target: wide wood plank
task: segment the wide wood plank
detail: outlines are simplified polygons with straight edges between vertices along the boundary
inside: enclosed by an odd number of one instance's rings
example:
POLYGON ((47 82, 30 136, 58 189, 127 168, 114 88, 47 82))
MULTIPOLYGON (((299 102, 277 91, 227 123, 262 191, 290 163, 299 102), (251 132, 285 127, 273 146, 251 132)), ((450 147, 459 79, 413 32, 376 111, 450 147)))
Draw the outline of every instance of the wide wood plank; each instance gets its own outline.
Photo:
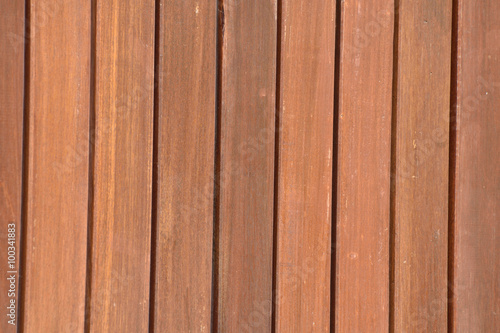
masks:
POLYGON ((43 1, 33 0, 29 9, 30 29, 28 37, 29 45, 29 88, 28 115, 29 133, 27 161, 28 169, 25 198, 26 228, 24 253, 25 263, 23 296, 24 318, 21 329, 25 332, 83 332, 84 324, 88 197, 89 117, 90 83, 91 1, 55 1, 49 6, 43 1))
POLYGON ((276 329, 280 332, 330 332, 330 293, 332 188, 333 124, 335 32, 335 0, 282 0, 281 37, 279 108, 279 132, 277 213, 276 296, 275 300, 276 314, 276 329))
POLYGON ((277 6, 276 0, 264 0, 248 1, 225 0, 222 5, 223 21, 221 95, 221 149, 220 172, 219 258, 218 315, 217 330, 221 332, 255 331, 270 332, 272 320, 273 248, 273 217, 275 134, 277 6))
POLYGON ((2 75, 0 82, 0 102, 1 108, 0 119, 0 242, 3 248, 0 254, 0 302, 4 314, 0 324, 0 331, 7 333, 16 332, 19 315, 19 263, 21 227, 22 164, 23 144, 24 71, 25 45, 24 31, 25 25, 25 10, 24 1, 18 1, 0 0, 0 44, 2 48, 0 55, 0 71, 2 75))
POLYGON ((89 302, 89 332, 147 332, 149 324, 150 262, 151 234, 154 89, 154 64, 155 2, 151 0, 112 0, 96 2, 95 89, 95 127, 93 167, 93 201, 91 207, 92 225, 89 302))
POLYGON ((394 2, 385 0, 365 1, 342 1, 341 22, 339 84, 337 209, 335 307, 335 332, 387 332, 389 323, 389 245, 391 132, 393 56, 394 2))
POLYGON ((447 270, 448 230, 448 171, 451 56, 452 0, 425 1, 427 0, 399 1, 399 17, 397 27, 397 53, 394 121, 393 162, 393 199, 392 203, 394 260, 392 281, 393 285, 393 313, 391 324, 394 332, 411 332, 416 331, 445 332, 447 328, 447 270))
POLYGON ((216 102, 216 43, 217 5, 216 1, 175 0, 171 1, 162 0, 159 7, 158 108, 157 126, 158 130, 157 199, 157 220, 155 272, 152 327, 155 332, 209 332, 211 323, 213 217, 215 120, 216 102))
POLYGON ((459 0, 458 5, 457 22, 458 28, 457 43, 457 55, 456 122, 452 123, 456 129, 456 147, 454 151, 455 171, 452 180, 452 214, 455 238, 452 287, 453 302, 450 332, 500 332, 500 147, 500 5, 498 1, 485 0, 473 2, 459 0))

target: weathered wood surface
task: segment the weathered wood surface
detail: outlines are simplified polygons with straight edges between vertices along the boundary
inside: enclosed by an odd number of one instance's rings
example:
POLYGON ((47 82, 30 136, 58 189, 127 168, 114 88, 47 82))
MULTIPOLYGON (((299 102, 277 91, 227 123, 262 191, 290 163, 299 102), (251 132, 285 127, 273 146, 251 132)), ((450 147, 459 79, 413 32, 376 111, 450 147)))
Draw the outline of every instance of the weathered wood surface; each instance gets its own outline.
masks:
POLYGON ((162 1, 158 9, 157 72, 158 96, 156 127, 157 127, 156 176, 157 188, 155 213, 157 226, 154 249, 155 265, 152 288, 151 327, 155 332, 173 331, 178 332, 209 332, 211 323, 213 218, 214 204, 213 200, 216 96, 216 42, 217 4, 215 0, 205 1, 184 0, 162 1))
POLYGON ((393 290, 391 327, 394 332, 411 332, 415 331, 446 332, 447 326, 448 213, 449 137, 452 17, 452 0, 418 1, 399 1, 397 24, 397 51, 396 56, 393 125, 393 199, 392 203, 393 233, 393 275, 391 279, 393 290))
POLYGON ((91 1, 56 1, 49 7, 42 1, 33 0, 29 9, 28 60, 26 67, 28 74, 27 120, 26 160, 27 170, 25 182, 24 207, 25 243, 23 257, 24 261, 22 298, 21 329, 25 332, 84 332, 87 239, 89 172, 89 125, 90 103, 91 43, 91 1))
POLYGON ((454 177, 452 177, 452 224, 455 238, 452 266, 453 279, 450 288, 453 305, 450 315, 450 332, 500 332, 500 129, 500 2, 483 0, 484 1, 469 2, 460 0, 457 6, 457 53, 455 98, 457 103, 452 124, 454 126, 456 143, 453 159, 455 163, 454 177))
POLYGON ((341 6, 340 49, 338 113, 338 165, 337 192, 336 264, 335 299, 335 332, 388 332, 389 318, 389 250, 391 130, 393 63, 394 1, 379 1, 344 1, 341 6))
POLYGON ((330 332, 330 289, 332 198, 334 78, 336 1, 283 0, 282 5, 280 34, 280 65, 278 109, 279 127, 277 189, 277 222, 275 320, 276 330, 280 332, 330 332))
POLYGON ((95 105, 95 134, 92 138, 93 152, 90 162, 92 170, 92 193, 90 205, 91 225, 89 269, 88 312, 88 325, 90 332, 116 331, 121 332, 142 332, 147 330, 149 325, 150 266, 153 139, 154 83, 154 21, 155 5, 153 0, 129 1, 116 1, 96 2, 95 15, 95 105))
POLYGON ((25 50, 25 9, 24 2, 18 1, 0 0, 0 44, 2 48, 0 55, 0 71, 3 76, 0 80, 0 105, 2 109, 0 116, 0 238, 2 249, 0 256, 0 303, 5 310, 5 314, 0 322, 0 331, 7 333, 16 332, 16 326, 19 321, 19 289, 21 237, 21 206, 22 184, 24 92, 25 72, 24 68, 25 50))

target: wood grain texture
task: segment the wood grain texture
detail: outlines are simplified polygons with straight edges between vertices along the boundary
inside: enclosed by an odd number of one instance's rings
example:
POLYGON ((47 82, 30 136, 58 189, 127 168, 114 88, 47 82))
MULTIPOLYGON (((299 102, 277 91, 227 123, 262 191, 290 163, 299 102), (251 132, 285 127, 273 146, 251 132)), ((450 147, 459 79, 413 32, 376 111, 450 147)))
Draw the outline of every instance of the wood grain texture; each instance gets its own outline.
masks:
POLYGON ((385 0, 369 1, 342 1, 341 11, 340 59, 339 84, 337 213, 336 251, 335 332, 387 332, 389 323, 389 233, 390 211, 390 169, 393 58, 394 2, 385 0))
POLYGON ((279 140, 278 167, 276 283, 276 329, 280 332, 330 332, 330 297, 332 169, 335 34, 335 0, 322 1, 284 0, 282 4, 279 109, 279 140))
POLYGON ((24 49, 25 7, 23 1, 16 1, 0 0, 0 44, 2 48, 0 55, 0 71, 2 75, 0 82, 0 103, 1 107, 0 118, 0 239, 3 248, 0 254, 0 304, 5 314, 0 322, 0 331, 6 333, 16 332, 19 315, 19 259, 21 228, 22 163, 23 145, 24 70, 24 49), (11 314, 11 304, 14 300, 14 317, 6 316, 11 314), (10 279, 13 274, 15 279, 10 279), (11 289, 11 284, 16 287, 11 289))
POLYGON ((273 219, 275 134, 277 1, 261 0, 248 2, 225 0, 222 8, 224 15, 222 49, 221 136, 219 242, 219 291, 217 328, 219 332, 256 331, 271 332, 271 324, 273 269, 273 219))
POLYGON ((151 226, 153 126, 154 100, 154 68, 155 4, 153 0, 127 1, 98 1, 96 5, 95 116, 95 138, 93 171, 92 240, 89 300, 90 332, 144 332, 148 330, 149 315, 151 226))
POLYGON ((488 0, 472 2, 459 0, 458 5, 458 30, 456 134, 455 167, 452 212, 455 238, 453 299, 452 332, 500 332, 500 326, 500 132, 500 2, 488 0))
POLYGON ((394 229, 394 314, 392 322, 394 332, 445 332, 447 328, 447 275, 448 225, 448 181, 451 54, 452 0, 442 0, 430 2, 423 0, 412 1, 400 0, 399 5, 397 56, 395 118, 393 157, 394 179, 393 207, 394 229))
POLYGON ((90 1, 55 1, 48 8, 43 1, 33 0, 29 9, 30 24, 29 41, 29 123, 27 191, 24 197, 26 201, 25 268, 23 297, 24 317, 21 330, 25 332, 83 332, 84 324, 88 192, 89 114, 90 84, 90 42, 91 38, 90 1))
POLYGON ((216 109, 216 44, 217 4, 215 0, 204 1, 186 0, 161 1, 159 9, 158 114, 157 124, 158 138, 156 269, 154 284, 154 332, 209 332, 211 323, 212 250, 213 237, 215 113, 216 109))

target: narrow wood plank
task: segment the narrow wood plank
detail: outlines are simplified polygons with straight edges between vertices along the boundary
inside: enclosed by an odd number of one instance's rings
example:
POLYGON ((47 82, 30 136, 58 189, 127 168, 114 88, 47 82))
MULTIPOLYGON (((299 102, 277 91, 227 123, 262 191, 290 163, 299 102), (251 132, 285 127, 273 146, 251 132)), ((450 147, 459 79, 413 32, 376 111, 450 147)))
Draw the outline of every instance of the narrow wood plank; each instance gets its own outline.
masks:
POLYGON ((457 102, 455 167, 453 194, 454 204, 452 208, 455 238, 453 295, 452 332, 500 332, 500 326, 500 132, 500 2, 485 0, 473 2, 459 0, 458 5, 458 25, 457 102))
POLYGON ((389 257, 390 187, 391 129, 393 60, 394 2, 385 0, 365 1, 342 1, 340 47, 338 145, 337 217, 336 252, 335 332, 387 332, 389 327, 389 257))
POLYGON ((2 48, 0 55, 0 71, 2 75, 0 82, 0 104, 2 108, 0 114, 0 234, 0 242, 3 249, 0 253, 0 302, 3 314, 0 324, 0 331, 7 333, 16 332, 19 316, 19 259, 21 228, 22 163, 23 145, 23 117, 24 95, 24 46, 25 10, 24 1, 16 1, 0 0, 0 44, 2 48))
POLYGON ((154 332, 209 332, 211 320, 211 299, 212 271, 214 158, 216 94, 216 41, 217 1, 176 0, 172 1, 161 0, 159 10, 159 54, 158 121, 158 165, 156 261, 156 270, 154 286, 154 332))
POLYGON ((55 1, 49 7, 44 1, 32 0, 30 9, 29 58, 29 139, 28 166, 26 202, 26 232, 24 290, 24 320, 21 327, 24 332, 83 332, 84 325, 88 192, 89 123, 91 14, 90 1, 55 1))
POLYGON ((447 328, 447 263, 448 237, 448 171, 451 57, 452 0, 429 1, 417 0, 413 1, 399 1, 399 18, 398 22, 396 92, 393 159, 395 171, 393 200, 394 236, 394 295, 392 329, 396 332, 426 331, 431 332, 445 332, 447 328))
POLYGON ((276 329, 280 332, 330 332, 330 296, 332 167, 335 31, 335 0, 283 0, 281 18, 281 38, 279 116, 280 127, 279 142, 277 218, 276 309, 276 329))
POLYGON ((221 114, 221 135, 219 245, 219 289, 217 330, 221 332, 251 331, 270 332, 272 320, 273 250, 273 220, 275 133, 277 9, 277 2, 266 0, 249 1, 225 0, 222 7, 223 15, 221 114))
POLYGON ((153 127, 154 99, 154 64, 155 2, 151 0, 97 1, 96 16, 95 149, 93 172, 93 223, 92 236, 90 306, 89 310, 90 332, 147 332, 149 324, 149 304, 151 225, 153 127))

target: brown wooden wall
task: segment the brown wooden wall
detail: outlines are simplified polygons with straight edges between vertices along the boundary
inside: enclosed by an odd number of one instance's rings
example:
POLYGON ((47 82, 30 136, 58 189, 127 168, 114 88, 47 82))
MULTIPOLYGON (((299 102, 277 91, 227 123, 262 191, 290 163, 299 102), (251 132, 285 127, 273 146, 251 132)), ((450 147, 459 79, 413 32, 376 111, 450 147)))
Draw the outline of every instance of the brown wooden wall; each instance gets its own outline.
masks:
POLYGON ((500 3, 496 0, 80 0, 0 0, 0 332, 457 332, 500 333, 500 3))

